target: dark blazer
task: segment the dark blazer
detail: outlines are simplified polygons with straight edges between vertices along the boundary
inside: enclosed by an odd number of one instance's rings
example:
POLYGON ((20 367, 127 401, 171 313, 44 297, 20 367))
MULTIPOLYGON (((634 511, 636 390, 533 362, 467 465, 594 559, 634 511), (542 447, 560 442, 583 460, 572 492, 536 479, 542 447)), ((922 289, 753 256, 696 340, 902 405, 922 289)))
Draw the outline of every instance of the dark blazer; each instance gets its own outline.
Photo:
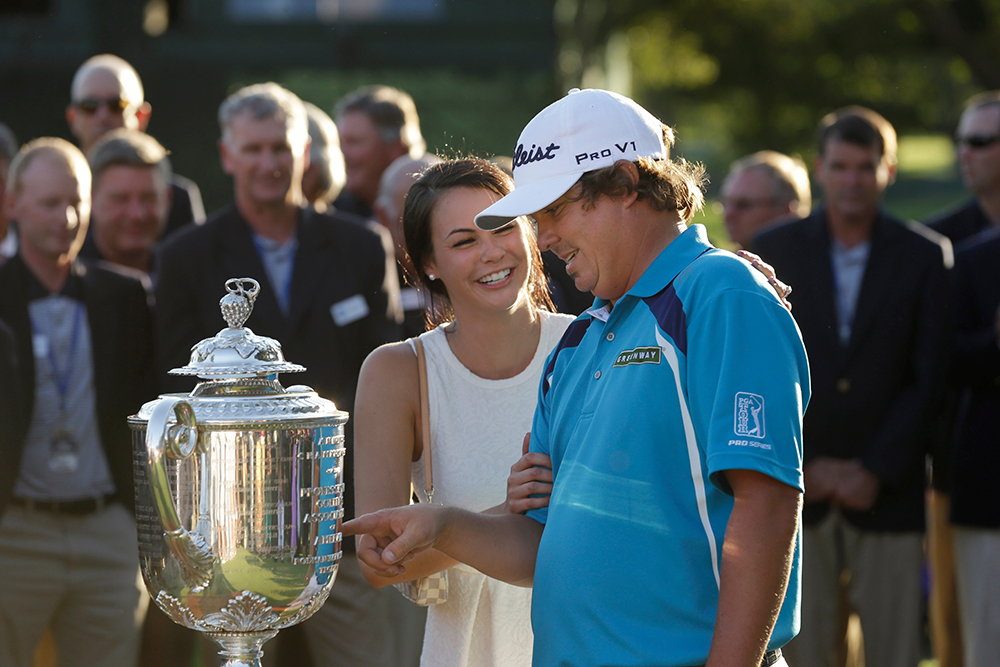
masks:
POLYGON ((199 188, 195 182, 185 177, 173 174, 171 178, 171 186, 172 196, 171 205, 165 225, 162 237, 165 238, 190 223, 201 225, 205 220, 206 215, 199 188))
MULTIPOLYGON (((156 317, 161 377, 170 369, 188 364, 191 347, 225 327, 218 304, 229 278, 252 277, 262 285, 252 313, 246 324, 256 334, 278 340, 288 361, 307 367, 305 372, 278 378, 284 386, 306 384, 347 412, 352 412, 359 370, 366 356, 377 346, 401 338, 402 313, 391 237, 383 227, 343 214, 320 214, 309 208, 302 209, 290 299, 290 312, 287 319, 281 312, 247 224, 233 205, 212 215, 204 225, 184 229, 162 246, 158 256, 159 277, 156 286, 156 317), (345 303, 362 306, 367 313, 338 324, 333 315, 334 306, 345 303)), ((169 385, 172 391, 190 392, 196 380, 170 376, 169 385)), ((353 491, 349 484, 345 494, 349 517, 353 509, 353 491)), ((350 446, 345 467, 350 485, 353 457, 350 446)), ((347 425, 348 442, 352 428, 347 425)))
POLYGON ((358 198, 348 190, 344 189, 333 203, 333 208, 337 211, 360 217, 366 219, 371 219, 374 215, 372 207, 358 198))
MULTIPOLYGON (((0 467, 0 489, 12 489, 18 473, 18 468, 10 465, 8 457, 20 450, 20 443, 16 433, 22 429, 21 423, 24 418, 23 406, 21 404, 21 384, 17 358, 16 342, 12 330, 0 319, 0 458, 4 463, 0 467)), ((6 502, 6 492, 0 491, 0 517, 6 502)))
POLYGON ((979 204, 977 199, 973 198, 958 207, 947 211, 926 221, 925 224, 932 229, 948 238, 954 246, 994 226, 979 204))
MULTIPOLYGON (((776 268, 777 276, 794 287, 794 316, 802 332, 810 363, 812 394, 803 425, 804 464, 820 456, 858 460, 881 479, 882 486, 874 507, 868 512, 844 512, 847 519, 860 528, 880 530, 922 530, 924 523, 924 460, 927 447, 927 433, 940 404, 946 379, 950 331, 948 271, 952 263, 950 242, 918 223, 905 223, 883 214, 878 215, 871 237, 871 249, 856 308, 851 337, 846 346, 839 341, 831 255, 831 240, 822 208, 810 216, 763 232, 755 238, 751 249, 776 268)), ((829 509, 825 503, 806 503, 803 519, 807 525, 819 521, 829 509)))
POLYGON ((1000 529, 1000 506, 996 494, 996 481, 1000 472, 1000 351, 997 335, 997 316, 1000 305, 1000 232, 993 232, 980 243, 961 250, 956 256, 956 345, 955 374, 961 391, 952 463, 951 495, 952 522, 962 525, 993 529, 1000 529))
MULTIPOLYGON (((92 263, 79 260, 73 264, 72 273, 82 278, 85 304, 91 337, 98 428, 118 497, 130 510, 134 505, 132 440, 127 418, 137 412, 144 402, 155 398, 153 324, 146 291, 138 278, 107 263, 92 263)), ((18 255, 0 267, 0 317, 10 326, 16 340, 20 378, 18 388, 22 411, 13 424, 14 438, 0 441, 8 447, 0 455, 4 470, 0 475, 0 515, 9 500, 18 471, 33 408, 35 393, 35 371, 33 345, 27 296, 30 271, 18 255)))
MULTIPOLYGON (((980 205, 977 198, 973 198, 936 215, 925 221, 926 226, 943 235, 951 241, 957 258, 962 247, 976 242, 980 234, 987 233, 995 227, 980 205)), ((955 446, 954 439, 958 405, 960 397, 956 387, 951 387, 945 402, 945 409, 935 427, 932 445, 932 485, 935 490, 949 492, 953 473, 951 469, 951 456, 955 446)))

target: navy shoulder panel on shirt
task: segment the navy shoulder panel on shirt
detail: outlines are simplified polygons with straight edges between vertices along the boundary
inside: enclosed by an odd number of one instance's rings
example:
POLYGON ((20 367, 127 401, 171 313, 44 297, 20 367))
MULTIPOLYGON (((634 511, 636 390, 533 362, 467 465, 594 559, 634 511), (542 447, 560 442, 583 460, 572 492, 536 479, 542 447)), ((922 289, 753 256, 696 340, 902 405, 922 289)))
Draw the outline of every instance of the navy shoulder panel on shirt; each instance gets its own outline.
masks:
POLYGON ((681 354, 687 354, 687 316, 684 309, 684 305, 677 293, 677 288, 690 289, 684 286, 689 282, 703 284, 697 291, 704 293, 704 281, 709 280, 718 288, 719 283, 737 285, 746 273, 746 263, 730 253, 713 248, 705 250, 693 260, 665 287, 656 294, 641 298, 655 319, 660 329, 673 340, 681 354))
POLYGON ((656 321, 661 330, 673 340, 681 353, 686 355, 687 351, 686 324, 686 317, 683 309, 683 305, 676 293, 673 282, 657 294, 643 299, 656 321))
POLYGON ((564 349, 576 347, 583 338, 592 320, 589 316, 574 320, 568 327, 551 355, 543 376, 543 394, 547 394, 549 387, 548 379, 554 370, 558 356, 564 349))

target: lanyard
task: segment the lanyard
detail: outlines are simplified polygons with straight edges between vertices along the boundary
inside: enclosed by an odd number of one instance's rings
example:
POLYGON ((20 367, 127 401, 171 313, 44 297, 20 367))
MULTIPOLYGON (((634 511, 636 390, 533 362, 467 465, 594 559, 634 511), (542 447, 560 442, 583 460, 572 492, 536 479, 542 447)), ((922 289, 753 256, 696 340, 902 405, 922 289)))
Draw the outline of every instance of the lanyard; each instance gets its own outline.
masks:
MULTIPOLYGON (((46 335, 46 356, 52 370, 59 399, 61 412, 65 413, 70 381, 72 377, 76 351, 84 316, 84 305, 74 301, 76 306, 71 338, 65 366, 60 369, 54 348, 52 335, 46 335)), ((31 323, 33 332, 37 335, 41 333, 32 317, 31 323)))

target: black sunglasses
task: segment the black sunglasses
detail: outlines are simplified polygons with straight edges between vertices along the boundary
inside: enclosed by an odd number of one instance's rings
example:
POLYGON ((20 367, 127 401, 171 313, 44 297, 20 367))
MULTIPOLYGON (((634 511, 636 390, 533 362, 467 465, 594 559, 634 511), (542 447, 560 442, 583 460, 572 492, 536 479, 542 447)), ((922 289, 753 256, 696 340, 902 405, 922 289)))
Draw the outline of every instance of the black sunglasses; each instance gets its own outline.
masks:
POLYGON ((1000 141, 1000 135, 970 135, 968 136, 955 136, 955 142, 957 146, 965 145, 971 148, 984 148, 1000 141))
POLYGON ((83 112, 89 115, 94 115, 103 106, 111 113, 123 113, 129 108, 130 104, 128 100, 121 98, 93 98, 89 97, 78 101, 74 105, 83 112))

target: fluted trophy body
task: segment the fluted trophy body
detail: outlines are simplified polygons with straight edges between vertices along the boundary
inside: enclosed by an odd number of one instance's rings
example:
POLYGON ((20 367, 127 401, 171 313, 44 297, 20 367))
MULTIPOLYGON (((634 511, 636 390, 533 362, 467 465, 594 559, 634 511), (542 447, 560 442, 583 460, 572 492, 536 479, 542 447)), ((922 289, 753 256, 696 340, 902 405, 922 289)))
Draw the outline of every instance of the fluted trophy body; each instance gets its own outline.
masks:
POLYGON ((172 373, 198 375, 202 380, 190 394, 167 394, 145 405, 129 422, 133 435, 140 565, 147 589, 158 606, 177 623, 208 634, 221 645, 226 667, 259 665, 262 644, 280 629, 309 618, 325 601, 334 582, 341 553, 340 523, 342 516, 345 413, 305 386, 281 387, 275 374, 303 369, 282 359, 279 345, 242 327, 259 287, 249 278, 228 281, 229 293, 221 302, 231 326, 193 348, 191 364, 172 373))

